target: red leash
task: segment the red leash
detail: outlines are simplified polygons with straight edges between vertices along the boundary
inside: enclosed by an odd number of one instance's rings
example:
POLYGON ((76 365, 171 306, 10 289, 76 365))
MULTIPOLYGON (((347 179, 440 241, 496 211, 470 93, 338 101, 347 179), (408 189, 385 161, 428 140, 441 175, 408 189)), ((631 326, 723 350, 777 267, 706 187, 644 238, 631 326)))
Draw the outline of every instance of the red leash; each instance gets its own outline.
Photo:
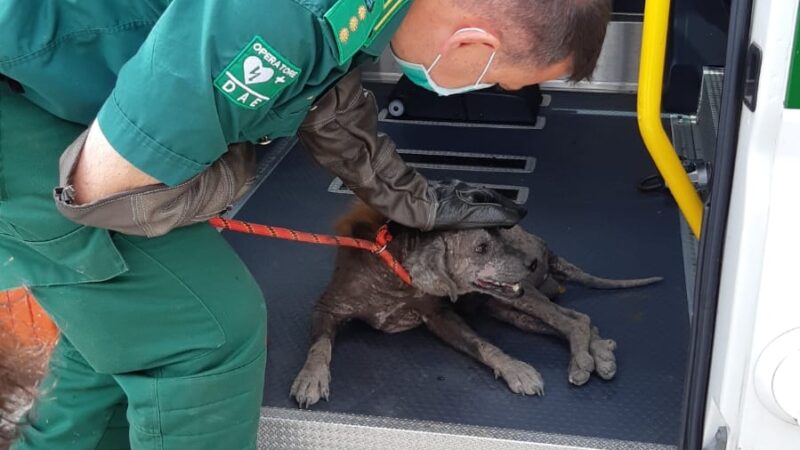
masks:
POLYGON ((411 277, 405 269, 386 249, 392 238, 387 225, 383 225, 378 231, 375 242, 350 237, 314 234, 281 228, 216 217, 208 221, 214 227, 231 231, 293 241, 326 245, 351 247, 369 251, 379 256, 396 275, 405 283, 411 285, 411 277))

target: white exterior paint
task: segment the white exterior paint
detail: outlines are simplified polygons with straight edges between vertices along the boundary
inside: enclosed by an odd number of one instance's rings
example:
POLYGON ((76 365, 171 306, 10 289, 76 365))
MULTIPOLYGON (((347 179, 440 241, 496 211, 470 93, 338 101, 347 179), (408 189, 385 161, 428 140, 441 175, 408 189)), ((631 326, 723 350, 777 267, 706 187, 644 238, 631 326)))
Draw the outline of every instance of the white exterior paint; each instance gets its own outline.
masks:
POLYGON ((753 13, 752 40, 764 51, 756 113, 745 108, 743 112, 723 263, 706 423, 707 443, 721 425, 729 428, 728 450, 800 450, 800 428, 775 408, 796 409, 800 393, 800 373, 792 374, 798 366, 795 358, 800 348, 800 340, 784 339, 762 359, 762 354, 778 337, 800 327, 800 296, 797 289, 800 262, 800 111, 783 109, 798 2, 785 0, 756 0, 753 13), (759 362, 765 364, 758 370, 761 398, 756 393, 756 375, 759 362), (773 402, 769 398, 770 392, 781 397, 773 402))

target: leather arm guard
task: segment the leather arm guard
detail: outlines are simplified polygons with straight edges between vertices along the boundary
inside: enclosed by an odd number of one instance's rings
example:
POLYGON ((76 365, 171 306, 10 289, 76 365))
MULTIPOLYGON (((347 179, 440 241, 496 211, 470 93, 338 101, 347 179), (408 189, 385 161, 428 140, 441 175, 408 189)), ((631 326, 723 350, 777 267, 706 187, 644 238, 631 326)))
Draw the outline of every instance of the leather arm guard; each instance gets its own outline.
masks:
POLYGON ((389 136, 377 132, 377 106, 373 94, 362 87, 359 71, 354 71, 343 78, 315 104, 316 108, 310 112, 301 126, 298 135, 303 144, 317 162, 338 176, 363 201, 391 220, 410 227, 427 230, 434 227, 437 203, 430 190, 427 180, 404 162, 396 151, 396 146, 389 136))
POLYGON ((473 186, 455 179, 432 184, 405 163, 397 152, 394 142, 386 135, 377 131, 377 106, 373 94, 362 88, 358 71, 346 76, 316 103, 316 107, 306 118, 299 131, 300 140, 318 162, 338 176, 359 198, 385 216, 398 223, 425 231, 433 229, 455 229, 500 226, 509 227, 518 223, 526 215, 526 210, 492 189, 473 186))
POLYGON ((228 151, 205 171, 173 188, 162 184, 148 186, 120 193, 92 202, 78 205, 74 204, 75 192, 71 179, 88 134, 88 130, 78 137, 63 153, 59 161, 60 184, 53 192, 56 207, 62 215, 75 222, 93 227, 109 229, 127 234, 151 237, 161 236, 176 228, 206 221, 224 212, 253 185, 256 165, 255 152, 251 144, 236 144, 229 146, 228 151))

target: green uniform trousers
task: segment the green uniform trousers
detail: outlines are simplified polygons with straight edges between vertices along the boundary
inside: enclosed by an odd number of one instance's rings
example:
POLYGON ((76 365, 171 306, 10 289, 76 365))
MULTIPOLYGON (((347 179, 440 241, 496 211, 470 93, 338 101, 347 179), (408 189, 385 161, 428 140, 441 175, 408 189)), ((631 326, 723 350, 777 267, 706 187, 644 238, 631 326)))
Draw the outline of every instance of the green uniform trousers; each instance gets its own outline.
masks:
POLYGON ((255 449, 266 359, 265 329, 266 315, 263 295, 248 270, 215 229, 204 224, 179 229, 161 238, 147 239, 77 225, 61 217, 54 207, 51 190, 57 183, 57 161, 63 149, 81 132, 83 127, 57 119, 0 84, 0 290, 17 285, 27 285, 62 331, 37 403, 14 450, 166 449, 255 449))

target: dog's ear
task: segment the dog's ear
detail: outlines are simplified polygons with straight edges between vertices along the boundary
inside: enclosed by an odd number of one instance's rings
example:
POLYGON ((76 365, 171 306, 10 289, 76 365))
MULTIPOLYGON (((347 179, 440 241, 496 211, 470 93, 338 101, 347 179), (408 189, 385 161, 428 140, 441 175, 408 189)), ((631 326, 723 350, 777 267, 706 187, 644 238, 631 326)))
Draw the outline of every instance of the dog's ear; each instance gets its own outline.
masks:
POLYGON ((458 295, 457 285, 450 275, 447 265, 447 250, 445 240, 441 235, 428 239, 423 239, 416 250, 410 254, 404 263, 416 287, 427 293, 440 296, 449 296, 452 302, 457 301, 458 295))

